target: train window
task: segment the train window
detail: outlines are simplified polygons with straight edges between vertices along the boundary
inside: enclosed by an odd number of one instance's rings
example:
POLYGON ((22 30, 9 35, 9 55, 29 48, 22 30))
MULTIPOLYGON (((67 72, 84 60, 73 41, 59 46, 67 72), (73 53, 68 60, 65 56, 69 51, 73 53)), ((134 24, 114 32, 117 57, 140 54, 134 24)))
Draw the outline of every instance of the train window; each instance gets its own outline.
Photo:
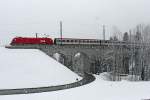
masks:
POLYGON ((69 40, 66 41, 69 42, 69 40))

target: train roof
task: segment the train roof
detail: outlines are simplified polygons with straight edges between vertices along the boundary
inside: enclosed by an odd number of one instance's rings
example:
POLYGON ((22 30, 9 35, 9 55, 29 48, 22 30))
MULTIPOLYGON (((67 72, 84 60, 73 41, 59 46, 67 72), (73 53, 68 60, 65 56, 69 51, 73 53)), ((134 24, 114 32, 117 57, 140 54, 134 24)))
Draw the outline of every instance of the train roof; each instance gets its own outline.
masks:
MULTIPOLYGON (((56 39, 60 39, 65 40, 63 39, 68 40, 102 40, 100 39, 85 39, 81 38, 83 39, 79 38, 54 38, 56 39)), ((106 39, 105 41, 107 41, 106 39)))
POLYGON ((45 39, 46 38, 50 39, 52 38, 44 37, 14 37, 17 38, 30 39, 45 39))

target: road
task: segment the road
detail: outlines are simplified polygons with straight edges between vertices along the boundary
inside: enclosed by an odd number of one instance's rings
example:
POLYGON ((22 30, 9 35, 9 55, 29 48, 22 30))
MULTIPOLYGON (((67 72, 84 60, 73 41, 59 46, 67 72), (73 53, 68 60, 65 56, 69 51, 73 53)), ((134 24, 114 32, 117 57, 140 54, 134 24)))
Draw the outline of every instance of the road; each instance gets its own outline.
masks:
POLYGON ((40 87, 34 88, 27 88, 13 89, 6 89, 0 90, 0 95, 10 95, 19 94, 23 94, 38 93, 46 92, 55 91, 67 89, 73 88, 88 84, 94 81, 95 79, 95 77, 93 75, 89 74, 86 73, 83 78, 82 80, 72 83, 68 84, 61 85, 55 86, 40 87))

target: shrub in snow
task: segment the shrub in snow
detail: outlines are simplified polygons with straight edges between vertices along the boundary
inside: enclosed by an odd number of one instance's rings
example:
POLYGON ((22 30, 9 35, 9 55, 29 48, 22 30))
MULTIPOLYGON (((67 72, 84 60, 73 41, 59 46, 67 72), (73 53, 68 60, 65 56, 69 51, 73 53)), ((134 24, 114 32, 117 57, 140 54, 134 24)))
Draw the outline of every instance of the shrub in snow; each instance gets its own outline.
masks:
POLYGON ((137 81, 141 80, 141 77, 137 75, 129 75, 125 76, 127 75, 123 76, 121 75, 117 76, 111 75, 113 74, 108 72, 104 72, 99 75, 100 79, 108 81, 119 81, 124 80, 133 81, 137 81))
POLYGON ((111 74, 107 72, 104 72, 99 75, 99 76, 102 80, 111 81, 112 81, 112 75, 111 74))
POLYGON ((137 75, 128 75, 126 79, 129 81, 137 81, 141 80, 141 77, 137 75))
POLYGON ((76 73, 80 74, 84 74, 84 72, 85 72, 89 73, 90 71, 90 61, 88 56, 86 56, 88 55, 82 52, 80 52, 76 54, 75 55, 73 59, 73 69, 76 73))

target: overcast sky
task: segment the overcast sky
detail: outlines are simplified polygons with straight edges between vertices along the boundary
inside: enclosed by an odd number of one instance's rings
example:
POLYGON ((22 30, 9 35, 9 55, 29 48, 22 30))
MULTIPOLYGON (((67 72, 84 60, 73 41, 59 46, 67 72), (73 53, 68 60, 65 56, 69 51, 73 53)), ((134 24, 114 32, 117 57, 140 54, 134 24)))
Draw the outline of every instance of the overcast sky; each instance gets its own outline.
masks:
POLYGON ((112 33, 112 27, 115 26, 122 32, 128 31, 131 28, 140 23, 146 23, 144 24, 150 23, 150 0, 0 0, 0 43, 6 39, 11 37, 14 36, 22 36, 26 35, 27 36, 31 36, 35 34, 33 33, 39 32, 37 33, 47 34, 53 37, 53 36, 58 37, 59 35, 59 21, 62 20, 63 24, 63 33, 64 37, 72 37, 95 38, 102 38, 102 24, 106 25, 106 33, 109 37, 112 33))

